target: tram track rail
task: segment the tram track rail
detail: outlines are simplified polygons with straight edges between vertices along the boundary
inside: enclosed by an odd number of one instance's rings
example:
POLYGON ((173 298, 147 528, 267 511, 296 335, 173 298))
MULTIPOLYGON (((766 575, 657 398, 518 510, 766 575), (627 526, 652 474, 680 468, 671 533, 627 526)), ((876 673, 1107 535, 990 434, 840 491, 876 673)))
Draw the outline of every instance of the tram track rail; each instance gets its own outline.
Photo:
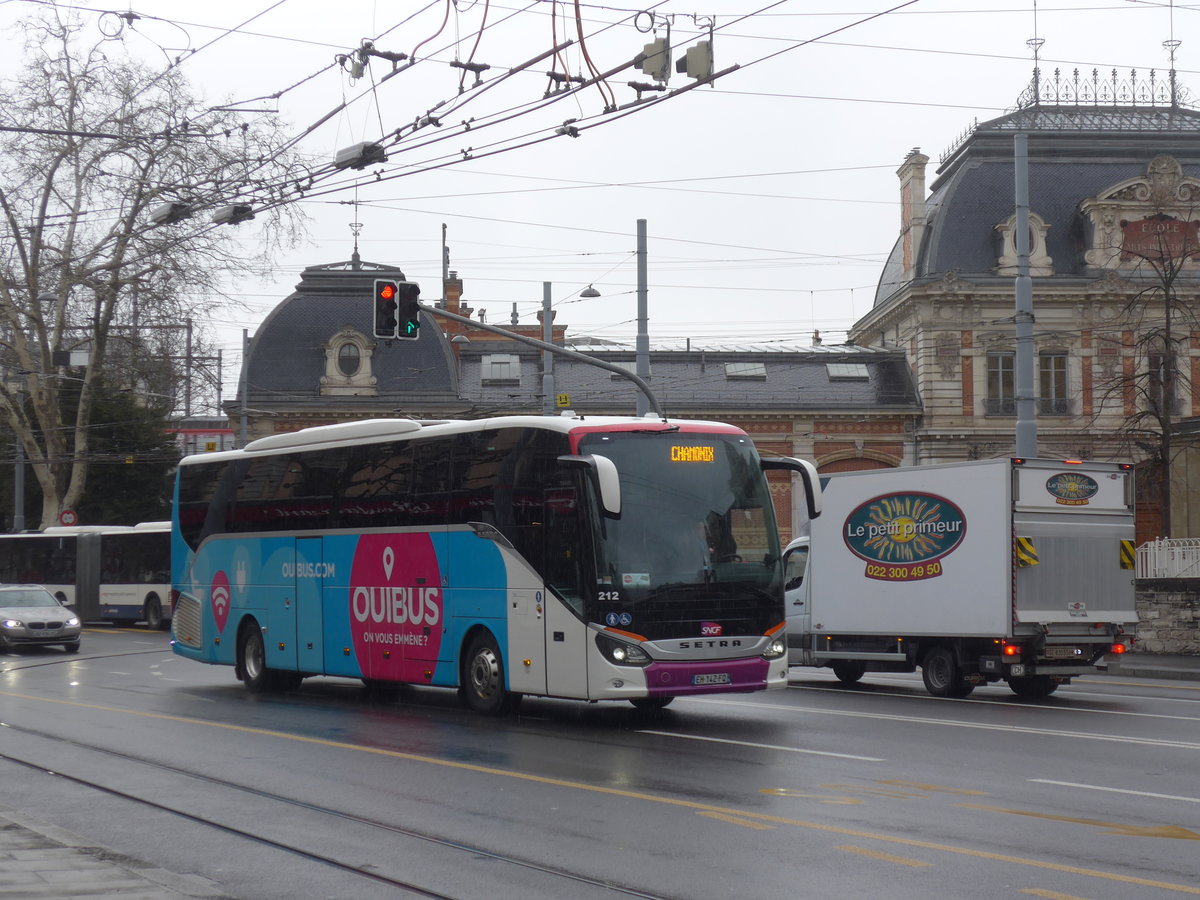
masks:
MULTIPOLYGON (((617 896, 637 898, 641 900, 676 900, 666 896, 524 858, 469 844, 427 831, 390 823, 175 766, 156 760, 75 740, 34 728, 0 721, 0 728, 91 753, 97 753, 131 764, 146 767, 259 799, 282 804, 336 820, 435 845, 441 848, 534 872, 577 885, 590 887, 617 896)), ((304 859, 311 862, 434 900, 460 900, 456 895, 443 893, 435 888, 385 874, 295 844, 277 840, 204 815, 167 805, 93 779, 64 771, 61 767, 49 768, 43 763, 0 750, 0 760, 88 789, 304 859)))

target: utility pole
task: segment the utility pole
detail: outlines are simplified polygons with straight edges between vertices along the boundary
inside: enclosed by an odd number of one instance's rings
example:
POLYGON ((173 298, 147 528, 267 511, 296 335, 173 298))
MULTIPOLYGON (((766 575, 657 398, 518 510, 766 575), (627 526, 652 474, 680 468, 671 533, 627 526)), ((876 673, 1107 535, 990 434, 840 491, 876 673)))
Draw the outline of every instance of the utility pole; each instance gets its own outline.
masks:
POLYGON ((1015 286, 1015 333, 1014 390, 1017 418, 1016 422, 1015 449, 1017 457, 1037 457, 1037 431, 1034 381, 1033 326, 1034 320, 1031 276, 1029 270, 1030 235, 1029 222, 1028 140, 1027 134, 1015 134, 1014 139, 1014 157, 1016 214, 1014 223, 1017 270, 1015 286))
MULTIPOLYGON (((648 382, 650 377, 648 324, 647 232, 645 219, 637 219, 637 328, 635 362, 636 375, 644 382, 648 382)), ((645 416, 649 409, 649 403, 647 395, 643 393, 637 396, 636 413, 639 417, 645 416)))
MULTIPOLYGON (((555 390, 554 357, 553 352, 544 349, 542 354, 543 370, 543 414, 549 416, 554 415, 555 409, 555 390)), ((543 342, 547 344, 553 344, 553 317, 551 292, 553 287, 550 282, 543 282, 542 323, 543 342)))

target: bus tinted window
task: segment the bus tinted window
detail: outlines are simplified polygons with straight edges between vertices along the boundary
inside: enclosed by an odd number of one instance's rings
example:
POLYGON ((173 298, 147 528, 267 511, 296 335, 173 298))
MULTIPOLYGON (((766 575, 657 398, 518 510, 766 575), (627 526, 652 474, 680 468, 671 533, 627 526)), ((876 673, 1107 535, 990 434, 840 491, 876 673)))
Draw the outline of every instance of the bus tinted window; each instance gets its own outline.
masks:
POLYGON ((354 446, 347 451, 340 500, 333 525, 338 528, 355 529, 402 524, 406 521, 411 505, 413 458, 411 443, 389 443, 354 446))

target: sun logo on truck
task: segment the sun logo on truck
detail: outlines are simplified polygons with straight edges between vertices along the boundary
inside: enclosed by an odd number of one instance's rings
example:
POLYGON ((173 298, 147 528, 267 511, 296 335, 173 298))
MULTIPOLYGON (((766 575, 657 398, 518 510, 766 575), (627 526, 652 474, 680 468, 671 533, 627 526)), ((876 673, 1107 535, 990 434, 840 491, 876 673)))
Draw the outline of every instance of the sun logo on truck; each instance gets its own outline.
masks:
POLYGON ((850 513, 845 522, 843 537, 850 551, 867 562, 866 577, 885 581, 912 581, 937 577, 942 574, 941 560, 957 548, 965 535, 966 521, 961 509, 947 499, 927 493, 902 492, 888 494, 866 501, 850 513))
POLYGON ((1060 505, 1079 506, 1088 505, 1090 500, 1099 490, 1099 483, 1089 476, 1074 472, 1063 472, 1049 478, 1046 483, 1046 489, 1055 498, 1055 502, 1060 505))

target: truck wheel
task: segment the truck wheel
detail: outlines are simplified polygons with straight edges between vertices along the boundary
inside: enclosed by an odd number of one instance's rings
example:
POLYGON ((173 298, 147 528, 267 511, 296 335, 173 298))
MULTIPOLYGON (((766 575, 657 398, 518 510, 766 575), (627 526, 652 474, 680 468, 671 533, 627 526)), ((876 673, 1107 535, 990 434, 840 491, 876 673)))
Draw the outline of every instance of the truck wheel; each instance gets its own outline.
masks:
POLYGON ((1033 699, 1046 697, 1052 694, 1057 689, 1058 685, 1050 676, 1025 676, 1023 677, 1009 677, 1008 683, 1011 690, 1020 697, 1033 699))
POLYGON ((836 660, 831 666, 833 673, 842 684, 851 685, 858 683, 865 673, 865 664, 860 661, 850 660, 836 660))
POLYGON ((936 647, 926 655, 921 665, 923 680, 927 690, 932 696, 959 698, 969 695, 975 686, 964 680, 961 670, 955 660, 952 651, 944 647, 936 647))

